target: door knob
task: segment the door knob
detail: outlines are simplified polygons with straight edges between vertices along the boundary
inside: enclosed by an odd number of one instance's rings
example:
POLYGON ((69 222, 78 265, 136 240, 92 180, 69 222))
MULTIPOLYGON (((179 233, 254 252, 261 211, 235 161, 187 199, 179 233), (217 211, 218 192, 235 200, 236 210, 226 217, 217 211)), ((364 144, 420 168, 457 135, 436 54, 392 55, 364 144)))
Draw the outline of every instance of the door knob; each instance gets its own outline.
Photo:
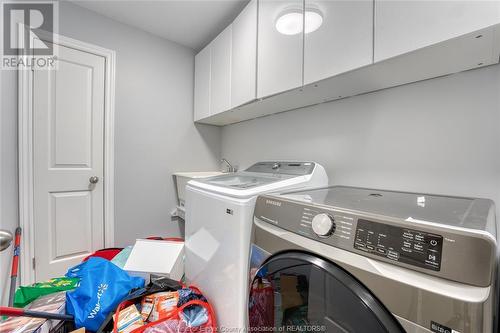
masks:
POLYGON ((89 178, 89 182, 92 184, 94 184, 98 183, 99 179, 99 177, 95 176, 93 176, 89 178))
POLYGON ((0 252, 8 248, 10 245, 13 239, 13 236, 9 231, 5 230, 0 230, 0 252))

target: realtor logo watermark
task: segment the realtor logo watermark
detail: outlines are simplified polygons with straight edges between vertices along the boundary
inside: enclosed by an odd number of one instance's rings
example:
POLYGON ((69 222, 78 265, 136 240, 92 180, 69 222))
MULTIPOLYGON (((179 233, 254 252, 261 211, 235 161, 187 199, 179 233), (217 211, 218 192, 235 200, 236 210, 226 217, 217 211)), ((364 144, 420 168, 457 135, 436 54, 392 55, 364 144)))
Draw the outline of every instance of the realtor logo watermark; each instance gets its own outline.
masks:
POLYGON ((1 19, 2 17, 1 32, 2 39, 1 48, 1 69, 5 70, 10 69, 14 70, 21 69, 54 69, 56 64, 56 56, 57 50, 55 38, 57 36, 58 20, 58 3, 54 1, 4 1, 0 1, 1 7, 1 19))

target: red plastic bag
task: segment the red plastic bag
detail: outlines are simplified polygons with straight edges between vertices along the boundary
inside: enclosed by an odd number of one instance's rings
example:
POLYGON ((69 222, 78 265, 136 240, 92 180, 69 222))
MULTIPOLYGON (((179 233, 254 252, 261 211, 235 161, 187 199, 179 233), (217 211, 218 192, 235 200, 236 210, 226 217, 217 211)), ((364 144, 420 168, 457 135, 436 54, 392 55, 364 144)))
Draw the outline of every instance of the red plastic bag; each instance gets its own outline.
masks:
MULTIPOLYGON (((192 300, 179 307, 167 317, 162 318, 156 321, 149 323, 130 332, 131 333, 180 333, 178 332, 187 333, 216 333, 216 318, 213 309, 209 303, 201 300, 192 300), (192 326, 191 328, 183 318, 183 311, 190 306, 199 306, 204 308, 207 314, 208 320, 203 324, 199 326, 192 326)), ((132 301, 125 301, 119 305, 116 311, 116 317, 118 317, 119 312, 130 305, 135 303, 132 301)), ((188 287, 195 292, 201 294, 198 288, 192 286, 188 287)), ((115 320, 113 327, 113 333, 117 333, 117 324, 115 320)))
POLYGON ((253 284, 251 290, 249 302, 249 321, 253 328, 269 328, 274 327, 274 291, 272 285, 263 279, 256 279, 253 284))
POLYGON ((115 256, 123 250, 123 248, 107 248, 99 250, 89 255, 82 260, 82 262, 85 262, 92 257, 98 257, 109 260, 111 261, 115 256))

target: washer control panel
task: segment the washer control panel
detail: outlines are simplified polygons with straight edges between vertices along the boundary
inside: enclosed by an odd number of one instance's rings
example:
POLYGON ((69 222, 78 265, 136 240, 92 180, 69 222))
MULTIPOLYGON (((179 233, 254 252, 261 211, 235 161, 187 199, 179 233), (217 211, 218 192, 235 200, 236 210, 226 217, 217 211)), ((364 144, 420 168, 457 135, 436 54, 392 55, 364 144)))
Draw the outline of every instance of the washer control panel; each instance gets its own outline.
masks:
POLYGON ((439 235, 406 228, 399 227, 363 219, 358 219, 355 235, 354 248, 360 250, 395 261, 436 271, 439 271, 441 267, 441 261, 443 241, 443 237, 439 235))

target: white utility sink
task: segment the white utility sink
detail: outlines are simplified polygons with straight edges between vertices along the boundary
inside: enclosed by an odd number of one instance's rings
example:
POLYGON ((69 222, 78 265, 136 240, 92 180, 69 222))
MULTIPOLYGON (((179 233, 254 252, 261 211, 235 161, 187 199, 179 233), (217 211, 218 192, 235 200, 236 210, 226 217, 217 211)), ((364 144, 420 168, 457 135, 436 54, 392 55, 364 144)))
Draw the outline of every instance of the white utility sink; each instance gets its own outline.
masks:
POLYGON ((175 214, 183 218, 184 218, 185 190, 186 185, 191 179, 195 179, 206 178, 216 176, 223 174, 222 172, 218 171, 203 171, 199 172, 175 172, 173 175, 175 179, 178 199, 177 213, 175 214))

